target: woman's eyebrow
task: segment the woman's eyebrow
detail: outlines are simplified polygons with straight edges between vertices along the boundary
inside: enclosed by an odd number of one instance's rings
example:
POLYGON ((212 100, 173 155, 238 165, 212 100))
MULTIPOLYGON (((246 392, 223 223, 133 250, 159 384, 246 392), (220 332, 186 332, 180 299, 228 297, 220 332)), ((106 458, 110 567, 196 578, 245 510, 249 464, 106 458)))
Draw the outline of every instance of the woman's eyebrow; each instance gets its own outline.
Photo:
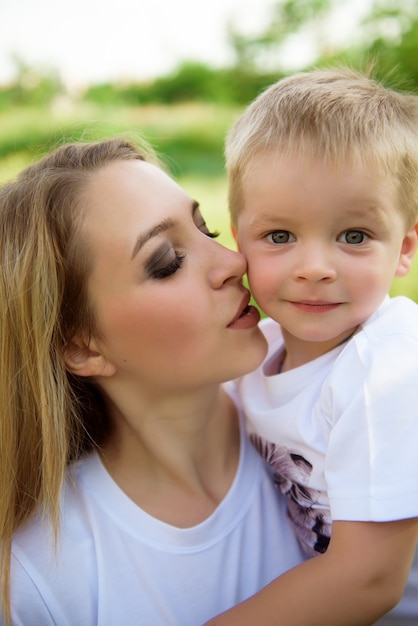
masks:
MULTIPOLYGON (((171 218, 166 218, 161 222, 152 227, 144 233, 140 234, 137 239, 132 253, 131 259, 133 259, 145 243, 154 237, 176 226, 177 222, 171 218)), ((199 203, 194 200, 191 207, 192 215, 199 209, 199 203)))
POLYGON ((174 227, 176 223, 173 219, 167 218, 162 221, 149 229, 145 232, 140 234, 136 241, 132 254, 131 259, 133 259, 138 252, 145 243, 154 237, 174 227))

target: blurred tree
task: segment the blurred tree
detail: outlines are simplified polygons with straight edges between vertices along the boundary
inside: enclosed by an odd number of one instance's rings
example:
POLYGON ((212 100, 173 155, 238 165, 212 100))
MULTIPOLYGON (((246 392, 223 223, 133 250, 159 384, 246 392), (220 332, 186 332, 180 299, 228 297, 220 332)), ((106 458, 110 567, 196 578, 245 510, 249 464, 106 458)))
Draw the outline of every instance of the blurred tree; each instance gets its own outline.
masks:
POLYGON ((364 54, 375 61, 377 72, 384 76, 392 72, 396 78, 396 82, 406 88, 418 90, 418 0, 403 0, 402 5, 396 0, 375 0, 370 13, 363 22, 364 42, 364 54))
POLYGON ((224 105, 245 104, 256 96, 264 88, 279 78, 277 72, 271 73, 261 71, 251 67, 238 67, 214 68, 201 62, 191 61, 185 61, 169 75, 159 77, 147 83, 131 83, 127 85, 118 85, 114 83, 108 83, 93 85, 88 88, 84 94, 84 100, 101 106, 130 105, 142 105, 150 103, 171 104, 182 102, 207 102, 224 105))
POLYGON ((283 49, 291 38, 309 36, 314 43, 309 66, 343 63, 362 69, 372 64, 377 77, 384 77, 397 85, 414 90, 418 89, 418 0, 405 0, 401 3, 397 0, 370 0, 365 17, 359 22, 353 41, 337 43, 334 36, 331 44, 330 31, 327 25, 331 15, 342 8, 350 10, 350 0, 280 0, 273 3, 270 17, 267 26, 258 34, 249 36, 243 34, 232 25, 229 29, 229 40, 235 54, 235 66, 241 71, 259 71, 267 67, 279 73, 288 73, 284 67, 283 49))
POLYGON ((156 100, 163 103, 167 103, 183 101, 213 101, 214 87, 214 80, 216 83, 216 70, 201 62, 191 60, 182 62, 171 74, 156 79, 153 86, 153 92, 156 100))
MULTIPOLYGON (((304 70, 309 66, 342 63, 363 69, 372 63, 377 77, 391 80, 395 86, 418 90, 418 0, 377 0, 365 0, 366 17, 360 22, 352 40, 338 43, 330 28, 330 18, 338 11, 350 11, 351 0, 276 0, 272 5, 266 26, 254 35, 243 34, 232 23, 228 30, 230 44, 234 53, 234 61, 229 67, 215 68, 198 61, 190 60, 181 63, 174 71, 146 83, 118 84, 114 82, 90 86, 84 94, 83 99, 101 106, 141 105, 153 102, 168 104, 187 101, 200 101, 221 104, 246 104, 267 86, 289 72, 289 55, 287 45, 291 41, 303 42, 308 39, 312 44, 312 54, 308 64, 297 67, 304 70)), ((19 57, 14 56, 17 77, 14 83, 0 90, 0 109, 12 105, 48 105, 65 90, 56 71, 31 67, 19 57)))
POLYGON ((18 54, 11 56, 16 69, 16 78, 12 85, 7 86, 0 91, 0 108, 11 105, 46 105, 50 104, 52 100, 65 91, 64 87, 56 71, 51 69, 39 69, 30 65, 22 59, 18 54))
POLYGON ((87 102, 91 102, 100 106, 112 106, 124 104, 124 89, 116 84, 107 82, 105 83, 94 84, 88 87, 84 93, 83 99, 87 102))
MULTIPOLYGON (((342 0, 284 0, 273 3, 269 21, 265 29, 257 35, 248 36, 244 35, 231 24, 228 29, 228 37, 235 54, 236 65, 241 68, 247 68, 251 67, 260 69, 264 64, 267 56, 278 59, 277 53, 286 42, 289 37, 307 28, 313 29, 320 28, 321 20, 328 16, 332 8, 342 0)), ((276 64, 275 70, 280 70, 279 63, 276 64)))

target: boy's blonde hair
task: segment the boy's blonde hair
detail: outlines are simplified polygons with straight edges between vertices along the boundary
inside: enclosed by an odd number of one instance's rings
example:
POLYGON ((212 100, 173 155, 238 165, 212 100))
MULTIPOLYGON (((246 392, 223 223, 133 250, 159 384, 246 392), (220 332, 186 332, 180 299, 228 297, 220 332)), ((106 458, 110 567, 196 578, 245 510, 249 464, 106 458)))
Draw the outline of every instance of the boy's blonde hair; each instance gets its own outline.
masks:
POLYGON ((11 544, 13 534, 38 508, 51 522, 56 535, 59 519, 59 498, 67 465, 93 446, 99 445, 107 435, 109 426, 104 402, 94 384, 85 379, 70 375, 66 370, 63 353, 66 343, 77 333, 91 334, 95 332, 95 316, 87 297, 87 282, 92 260, 80 229, 85 211, 84 191, 95 173, 112 161, 138 159, 156 162, 151 150, 139 147, 123 138, 116 138, 94 143, 66 144, 23 171, 15 181, 3 186, 0 190, 0 531, 0 571, 1 595, 6 622, 10 624, 9 589, 11 544))
POLYGON ((418 98, 414 95, 401 93, 385 87, 367 76, 346 68, 337 69, 319 70, 297 74, 279 81, 268 88, 250 104, 231 129, 226 142, 226 164, 229 180, 229 207, 234 224, 244 201, 242 194, 242 181, 255 157, 267 151, 273 151, 285 156, 299 156, 323 159, 338 167, 348 161, 377 169, 384 175, 393 177, 396 186, 398 207, 405 215, 408 225, 412 224, 418 212, 418 98))

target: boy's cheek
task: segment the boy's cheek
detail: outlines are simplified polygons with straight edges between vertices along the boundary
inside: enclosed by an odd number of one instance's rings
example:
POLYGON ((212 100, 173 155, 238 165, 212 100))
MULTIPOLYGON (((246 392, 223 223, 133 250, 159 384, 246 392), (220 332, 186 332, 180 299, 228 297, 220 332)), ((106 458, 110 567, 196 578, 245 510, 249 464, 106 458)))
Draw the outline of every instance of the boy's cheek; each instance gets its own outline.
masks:
POLYGON ((252 285, 251 289, 261 293, 264 293, 271 290, 275 281, 269 268, 268 264, 255 262, 256 260, 247 259, 248 268, 247 270, 247 274, 250 285, 252 285))
POLYGON ((259 242, 257 242, 245 236, 238 231, 237 234, 236 241, 240 251, 246 256, 246 258, 251 260, 256 258, 260 256, 260 246, 259 242))

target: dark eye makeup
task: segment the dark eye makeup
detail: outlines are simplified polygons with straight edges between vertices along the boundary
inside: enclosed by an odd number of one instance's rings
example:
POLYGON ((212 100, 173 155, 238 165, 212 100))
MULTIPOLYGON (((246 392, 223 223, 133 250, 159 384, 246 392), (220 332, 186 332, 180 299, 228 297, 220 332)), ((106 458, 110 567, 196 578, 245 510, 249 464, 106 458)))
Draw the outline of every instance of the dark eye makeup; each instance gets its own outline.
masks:
POLYGON ((183 266, 184 255, 180 255, 175 252, 171 246, 164 244, 156 250, 145 264, 145 270, 150 277, 154 279, 162 279, 172 275, 183 266))
POLYGON ((180 255, 176 254, 175 258, 171 262, 166 265, 155 270, 152 276, 155 279, 162 279, 170 276, 183 266, 185 255, 180 255))
POLYGON ((202 223, 199 227, 198 225, 199 230, 204 234, 209 237, 214 239, 218 237, 219 237, 220 233, 217 231, 209 231, 208 227, 207 227, 206 223, 202 223))
MULTIPOLYGON (((160 280, 168 277, 172 275, 183 266, 184 262, 185 256, 177 253, 170 244, 165 243, 158 248, 145 264, 145 269, 148 275, 153 279, 160 280)), ((197 227, 202 233, 211 238, 215 238, 219 236, 219 231, 212 232, 207 228, 206 224, 203 220, 197 227)))

